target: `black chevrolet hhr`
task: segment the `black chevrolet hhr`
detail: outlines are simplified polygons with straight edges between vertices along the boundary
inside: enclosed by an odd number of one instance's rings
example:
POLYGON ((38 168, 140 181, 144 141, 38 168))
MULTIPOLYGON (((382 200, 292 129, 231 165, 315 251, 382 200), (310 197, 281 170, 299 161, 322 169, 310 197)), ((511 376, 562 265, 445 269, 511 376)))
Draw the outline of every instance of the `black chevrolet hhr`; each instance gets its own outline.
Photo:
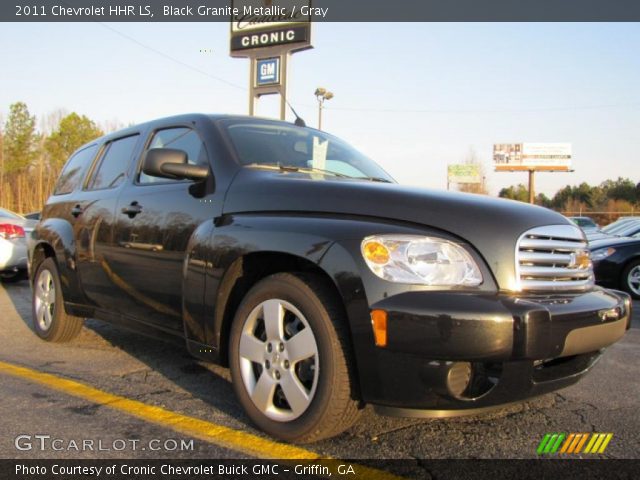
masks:
POLYGON ((622 337, 629 325, 631 304, 628 295, 595 287, 590 254, 582 231, 562 216, 547 209, 483 196, 401 187, 380 167, 338 138, 310 128, 250 117, 193 114, 152 121, 104 136, 80 148, 69 159, 33 233, 29 247, 35 333, 47 341, 68 341, 78 334, 84 318, 97 318, 182 343, 197 358, 229 366, 238 400, 256 425, 277 438, 305 443, 338 434, 351 426, 366 403, 389 415, 437 417, 476 413, 571 385, 587 373, 607 347, 622 337))

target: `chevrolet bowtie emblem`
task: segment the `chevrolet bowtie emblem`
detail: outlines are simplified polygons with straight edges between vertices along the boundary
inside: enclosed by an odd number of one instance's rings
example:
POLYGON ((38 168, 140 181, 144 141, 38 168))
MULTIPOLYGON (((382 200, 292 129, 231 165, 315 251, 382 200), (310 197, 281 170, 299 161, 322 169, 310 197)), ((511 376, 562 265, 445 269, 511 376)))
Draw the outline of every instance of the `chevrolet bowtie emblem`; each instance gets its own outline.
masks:
POLYGON ((588 269, 591 265, 591 261, 589 252, 585 250, 571 253, 571 257, 569 265, 569 268, 588 269))

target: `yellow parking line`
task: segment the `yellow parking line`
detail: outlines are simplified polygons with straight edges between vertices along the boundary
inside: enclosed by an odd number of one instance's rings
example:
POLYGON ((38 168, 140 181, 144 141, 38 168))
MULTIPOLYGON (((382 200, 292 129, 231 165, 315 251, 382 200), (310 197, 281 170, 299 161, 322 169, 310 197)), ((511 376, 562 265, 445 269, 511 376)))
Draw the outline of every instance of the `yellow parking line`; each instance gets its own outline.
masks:
MULTIPOLYGON (((54 389, 125 413, 133 416, 180 432, 223 447, 259 458, 267 459, 316 461, 329 466, 338 466, 339 460, 324 457, 315 452, 291 445, 276 442, 248 433, 196 418, 191 417, 106 392, 82 383, 32 369, 0 361, 0 373, 28 380, 54 389)), ((353 466, 368 479, 395 480, 402 478, 384 471, 358 465, 353 466)))

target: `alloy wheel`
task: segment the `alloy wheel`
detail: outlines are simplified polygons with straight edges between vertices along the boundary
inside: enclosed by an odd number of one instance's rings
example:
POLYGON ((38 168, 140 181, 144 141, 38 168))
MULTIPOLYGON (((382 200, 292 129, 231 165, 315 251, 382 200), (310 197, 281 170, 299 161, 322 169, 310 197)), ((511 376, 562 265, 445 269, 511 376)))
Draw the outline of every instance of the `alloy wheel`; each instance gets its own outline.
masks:
POLYGON ((629 271, 627 277, 627 284, 630 290, 636 295, 640 295, 640 265, 637 265, 630 270, 629 271))
POLYGON ((270 419, 281 422, 286 422, 296 419, 306 411, 314 398, 319 376, 319 363, 318 346, 313 332, 305 316, 292 304, 280 299, 269 299, 256 306, 247 317, 243 326, 239 344, 240 370, 244 386, 254 405, 270 419))
POLYGON ((34 285, 35 291, 35 306, 36 320, 41 330, 46 331, 50 328, 52 323, 55 309, 55 300, 56 296, 55 285, 51 272, 47 269, 43 269, 38 276, 34 285))

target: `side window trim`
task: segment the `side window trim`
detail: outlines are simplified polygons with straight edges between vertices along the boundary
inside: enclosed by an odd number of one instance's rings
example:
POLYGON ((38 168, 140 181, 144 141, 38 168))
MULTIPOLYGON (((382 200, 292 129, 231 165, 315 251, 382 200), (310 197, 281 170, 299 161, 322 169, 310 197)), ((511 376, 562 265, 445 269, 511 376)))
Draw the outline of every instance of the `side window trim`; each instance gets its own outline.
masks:
POLYGON ((137 187, 159 186, 189 184, 194 182, 187 180, 174 180, 168 179, 155 182, 142 183, 139 181, 145 155, 157 133, 161 131, 182 128, 189 129, 197 135, 202 145, 207 161, 207 165, 210 169, 210 157, 205 143, 198 129, 192 124, 183 124, 173 124, 161 126, 152 129, 147 136, 143 149, 138 159, 136 168, 134 174, 133 185, 137 187))
MULTIPOLYGON (((115 142, 136 136, 141 137, 141 132, 133 132, 121 137, 113 138, 106 141, 101 145, 97 154, 86 176, 82 185, 82 191, 97 191, 114 189, 119 187, 120 185, 113 187, 107 187, 96 189, 90 189, 89 184, 94 180, 94 174, 99 170, 103 160, 106 156, 111 146, 115 142)), ((129 161, 131 164, 131 158, 134 158, 140 140, 138 140, 129 161)), ((128 166, 124 171, 125 175, 129 169, 128 166)))
POLYGON ((98 149, 97 153, 94 158, 92 163, 89 168, 88 168, 82 183, 81 191, 88 191, 88 185, 101 160, 106 152, 107 148, 111 141, 108 141, 101 144, 98 149))
POLYGON ((79 149, 72 153, 63 166, 51 196, 69 195, 79 189, 83 189, 86 176, 101 153, 101 148, 98 142, 94 142, 79 149), (76 185, 71 190, 64 192, 57 192, 56 189, 58 185, 57 184, 72 160, 83 152, 84 152, 95 147, 95 151, 89 162, 82 167, 82 171, 79 179, 76 185))

